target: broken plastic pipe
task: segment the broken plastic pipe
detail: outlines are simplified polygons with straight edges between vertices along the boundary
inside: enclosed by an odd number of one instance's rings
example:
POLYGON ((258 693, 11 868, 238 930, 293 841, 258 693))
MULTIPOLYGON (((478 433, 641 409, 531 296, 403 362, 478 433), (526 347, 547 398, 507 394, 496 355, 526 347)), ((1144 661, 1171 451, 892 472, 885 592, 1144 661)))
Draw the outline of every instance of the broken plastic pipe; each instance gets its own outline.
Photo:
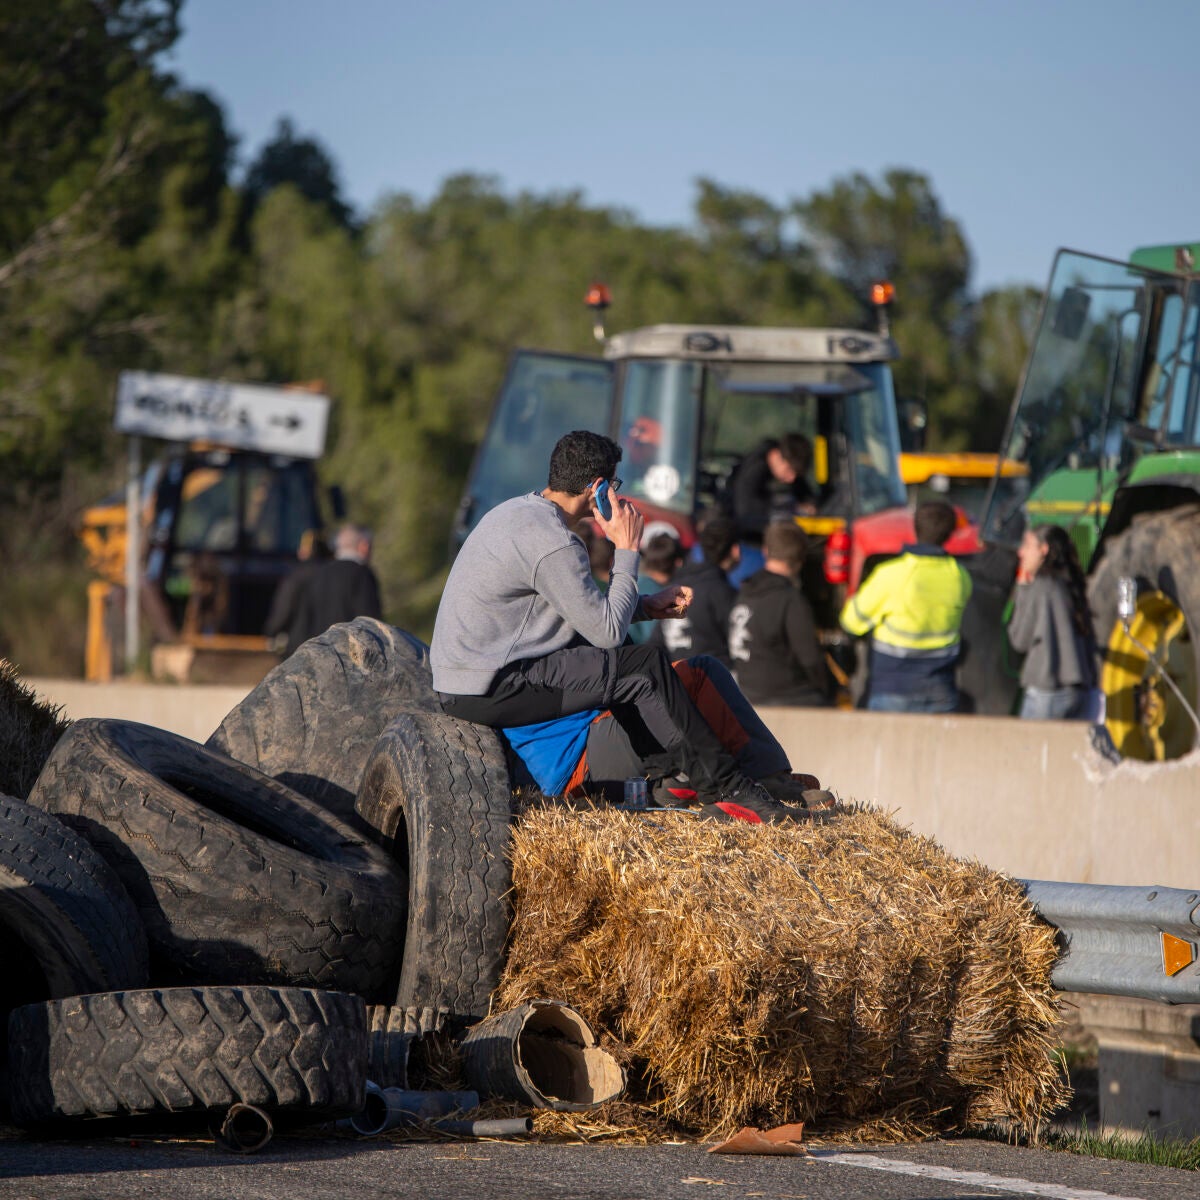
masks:
POLYGON ((459 1136, 504 1138, 522 1136, 532 1133, 533 1127, 532 1118, 508 1118, 469 1120, 445 1119, 434 1122, 434 1127, 440 1131, 459 1136))
POLYGON ((237 1102, 228 1109, 219 1127, 213 1129, 214 1138, 221 1147, 235 1153, 251 1154, 262 1150, 271 1140, 274 1132, 272 1121, 266 1112, 253 1105, 237 1102))
POLYGON ((455 1112, 466 1112, 479 1107, 479 1095, 473 1091, 422 1091, 393 1088, 382 1089, 369 1081, 363 1109, 352 1117, 338 1123, 340 1128, 347 1129, 366 1137, 375 1136, 400 1126, 433 1121, 455 1112))
POLYGON ((514 1100, 537 1107, 563 1111, 580 1111, 593 1108, 619 1095, 625 1087, 624 1071, 612 1056, 597 1046, 593 1029, 577 1011, 558 1001, 534 1000, 479 1022, 468 1031, 461 1044, 467 1081, 483 1096, 514 1100))

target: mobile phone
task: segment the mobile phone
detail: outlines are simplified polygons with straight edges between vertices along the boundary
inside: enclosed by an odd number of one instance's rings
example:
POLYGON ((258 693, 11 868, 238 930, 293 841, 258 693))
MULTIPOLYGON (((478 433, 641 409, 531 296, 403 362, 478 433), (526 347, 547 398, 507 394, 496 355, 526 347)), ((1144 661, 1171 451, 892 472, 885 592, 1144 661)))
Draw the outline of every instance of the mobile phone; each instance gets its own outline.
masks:
POLYGON ((608 480, 603 480, 596 488, 594 496, 596 506, 601 515, 606 521, 612 519, 613 514, 610 493, 610 485, 608 480))

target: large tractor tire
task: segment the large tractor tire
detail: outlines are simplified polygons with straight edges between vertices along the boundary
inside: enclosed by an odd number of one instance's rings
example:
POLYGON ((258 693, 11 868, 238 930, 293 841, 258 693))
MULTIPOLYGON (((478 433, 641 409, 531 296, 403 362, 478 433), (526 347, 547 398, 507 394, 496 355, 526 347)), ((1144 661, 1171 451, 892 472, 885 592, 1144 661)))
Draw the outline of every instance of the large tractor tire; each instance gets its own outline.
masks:
POLYGON ((144 985, 148 979, 147 937, 140 916, 114 872, 83 838, 55 817, 30 804, 0 794, 0 962, 4 966, 0 984, 0 1010, 33 1001, 144 985))
POLYGON ((427 646, 414 636, 373 618, 359 617, 308 641, 276 668, 227 715, 206 745, 256 768, 330 810, 342 820, 361 829, 354 802, 368 756, 385 725, 401 711, 441 711, 433 689, 427 646))
POLYGON ((1136 516, 1128 528, 1108 542, 1089 580, 1089 601, 1101 657, 1099 684, 1106 697, 1106 725, 1118 752, 1125 758, 1147 761, 1171 760, 1189 753, 1197 744, 1198 728, 1187 706, 1196 712, 1200 669, 1200 506, 1190 506, 1136 516), (1127 634, 1117 616, 1118 579, 1131 576, 1137 584, 1137 607, 1127 634), (1176 687, 1187 702, 1181 704, 1176 687), (1175 688, 1163 678, 1169 676, 1175 688))
POLYGON ((219 1113, 238 1102, 317 1121, 360 1111, 366 1092, 367 1042, 365 1007, 361 998, 344 993, 268 987, 195 987, 91 994, 18 1008, 10 1018, 12 1116, 19 1125, 103 1117, 137 1117, 219 1113))
POLYGON ((30 803, 55 814, 86 838, 113 868, 138 907, 150 941, 154 982, 279 984, 351 991, 373 1000, 389 998, 398 973, 408 882, 389 856, 318 805, 258 771, 167 731, 121 720, 89 719, 75 722, 54 749, 30 795, 30 803))
POLYGON ((366 767, 358 798, 358 812, 409 872, 409 908, 402 969, 395 1004, 406 1013, 410 1025, 422 1031, 438 1027, 445 1018, 478 1019, 487 1014, 491 993, 498 984, 510 922, 511 866, 510 862, 511 792, 504 751, 494 730, 440 714, 401 715, 382 733, 366 767))

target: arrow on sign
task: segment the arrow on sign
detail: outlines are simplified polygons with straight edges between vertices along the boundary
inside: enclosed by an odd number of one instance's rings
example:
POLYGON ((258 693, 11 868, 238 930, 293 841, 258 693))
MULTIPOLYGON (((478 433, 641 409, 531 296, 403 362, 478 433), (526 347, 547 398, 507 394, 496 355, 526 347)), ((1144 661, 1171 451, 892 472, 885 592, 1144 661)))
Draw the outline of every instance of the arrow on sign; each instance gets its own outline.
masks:
POLYGON ((293 414, 275 415, 270 418, 270 424, 284 427, 290 431, 297 429, 301 426, 302 422, 301 418, 293 414))

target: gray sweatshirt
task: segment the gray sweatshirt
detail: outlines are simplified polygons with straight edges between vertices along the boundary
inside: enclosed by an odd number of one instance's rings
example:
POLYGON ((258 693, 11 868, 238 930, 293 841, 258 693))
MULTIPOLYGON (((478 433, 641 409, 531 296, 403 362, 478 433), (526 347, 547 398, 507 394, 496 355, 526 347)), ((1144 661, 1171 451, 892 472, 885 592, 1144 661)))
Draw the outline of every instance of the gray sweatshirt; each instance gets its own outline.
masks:
POLYGON ((1095 667, 1092 649, 1078 633, 1072 620, 1070 598, 1066 587, 1059 579, 1036 576, 1030 583, 1017 585, 1012 618, 1008 626, 1008 639, 1013 648, 1026 654, 1021 673, 1021 686, 1043 690, 1055 690, 1071 686, 1092 687, 1095 683, 1095 667))
POLYGON ((621 645, 639 605, 637 581, 639 558, 637 550, 616 549, 608 594, 602 592, 591 577, 589 559, 582 541, 568 530, 558 507, 535 492, 504 502, 486 514, 467 539, 454 562, 438 608, 430 654, 434 689, 447 694, 485 695, 498 671, 510 662, 544 656, 580 640, 605 649, 621 645))

